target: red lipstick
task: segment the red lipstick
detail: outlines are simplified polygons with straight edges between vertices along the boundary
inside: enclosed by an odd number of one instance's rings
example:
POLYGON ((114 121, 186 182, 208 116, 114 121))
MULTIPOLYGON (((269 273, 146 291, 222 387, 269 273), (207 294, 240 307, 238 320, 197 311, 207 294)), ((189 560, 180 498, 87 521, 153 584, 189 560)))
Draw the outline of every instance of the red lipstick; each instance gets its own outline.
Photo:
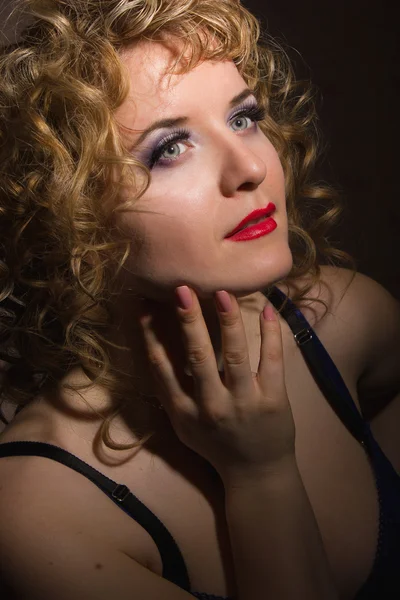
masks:
POLYGON ((254 211, 245 217, 226 237, 227 238, 233 241, 245 241, 257 238, 272 232, 277 227, 277 223, 270 215, 276 210, 276 206, 272 203, 269 203, 266 208, 258 209, 254 211), (252 221, 259 220, 262 219, 260 222, 250 226, 246 225, 252 221))

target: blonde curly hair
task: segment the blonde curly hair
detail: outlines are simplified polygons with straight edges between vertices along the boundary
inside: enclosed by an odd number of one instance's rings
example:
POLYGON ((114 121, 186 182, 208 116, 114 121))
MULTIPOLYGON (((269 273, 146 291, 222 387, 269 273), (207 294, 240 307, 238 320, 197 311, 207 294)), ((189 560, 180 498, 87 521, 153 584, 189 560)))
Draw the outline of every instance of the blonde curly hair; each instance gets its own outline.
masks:
MULTIPOLYGON (((340 214, 339 199, 333 190, 311 180, 318 149, 314 95, 311 85, 296 81, 286 53, 272 38, 261 34, 258 20, 236 0, 128 0, 20 0, 17 9, 23 18, 31 19, 17 43, 0 50, 0 359, 10 367, 3 373, 1 400, 8 400, 19 408, 28 404, 44 385, 55 389, 68 371, 80 365, 92 383, 103 385, 119 398, 124 397, 109 357, 109 344, 103 335, 110 321, 110 302, 118 291, 116 275, 130 253, 130 245, 115 225, 115 212, 122 186, 130 185, 138 200, 150 183, 150 172, 125 149, 114 113, 129 93, 129 81, 119 56, 123 49, 142 40, 179 41, 182 52, 174 67, 186 73, 202 60, 231 59, 267 114, 260 126, 277 150, 285 172, 290 245, 293 256, 293 268, 285 282, 294 281, 307 273, 310 282, 291 298, 299 304, 320 276, 320 262, 352 261, 347 254, 330 246, 326 231, 340 214), (135 187, 137 169, 145 176, 145 185, 135 187)), ((108 431, 115 412, 104 417, 101 436, 106 445, 117 450, 136 446, 113 443, 108 431)))

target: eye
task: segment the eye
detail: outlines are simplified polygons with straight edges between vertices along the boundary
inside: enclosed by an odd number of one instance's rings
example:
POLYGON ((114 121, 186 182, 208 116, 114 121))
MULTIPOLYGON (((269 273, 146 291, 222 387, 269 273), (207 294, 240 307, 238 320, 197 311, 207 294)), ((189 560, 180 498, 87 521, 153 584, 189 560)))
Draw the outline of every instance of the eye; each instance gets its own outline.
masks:
POLYGON ((185 151, 186 147, 182 142, 173 142, 175 143, 170 143, 166 146, 164 146, 164 148, 160 156, 160 158, 165 159, 175 159, 179 157, 185 151))
POLYGON ((179 130, 174 132, 162 140, 152 152, 148 162, 149 169, 151 169, 155 166, 167 166, 174 161, 178 159, 181 155, 185 153, 190 143, 189 144, 190 133, 186 130, 179 130))
POLYGON ((234 118, 234 120, 232 124, 233 128, 235 131, 239 131, 247 129, 253 125, 253 121, 248 117, 243 115, 242 116, 238 116, 234 118))
POLYGON ((250 106, 242 106, 230 120, 234 131, 243 131, 255 127, 257 122, 264 120, 266 116, 266 109, 257 105, 252 105, 250 106))

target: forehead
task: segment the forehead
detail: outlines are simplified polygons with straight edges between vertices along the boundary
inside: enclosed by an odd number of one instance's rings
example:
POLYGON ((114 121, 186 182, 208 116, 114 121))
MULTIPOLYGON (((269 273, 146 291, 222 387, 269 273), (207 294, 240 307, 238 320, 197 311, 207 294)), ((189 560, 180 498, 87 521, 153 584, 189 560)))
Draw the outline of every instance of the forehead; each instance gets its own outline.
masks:
POLYGON ((210 103, 220 98, 222 102, 226 96, 230 98, 246 86, 233 61, 203 61, 187 73, 181 74, 174 74, 168 72, 175 63, 176 59, 175 51, 161 43, 155 42, 142 42, 133 48, 125 49, 121 55, 121 59, 128 71, 130 83, 130 89, 129 96, 117 112, 121 118, 135 107, 135 113, 139 118, 145 111, 148 120, 152 119, 152 112, 156 111, 158 116, 169 115, 176 110, 189 109, 191 104, 196 105, 205 102, 210 103))

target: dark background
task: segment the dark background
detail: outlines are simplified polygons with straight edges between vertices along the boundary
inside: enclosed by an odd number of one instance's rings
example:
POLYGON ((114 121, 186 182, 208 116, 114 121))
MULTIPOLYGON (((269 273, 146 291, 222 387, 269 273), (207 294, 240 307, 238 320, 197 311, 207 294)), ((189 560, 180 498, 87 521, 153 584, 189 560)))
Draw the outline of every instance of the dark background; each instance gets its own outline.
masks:
MULTIPOLYGON (((335 0, 335 2, 303 0, 241 0, 257 16, 266 30, 284 43, 300 77, 310 78, 319 87, 321 99, 319 106, 320 124, 327 147, 319 172, 323 178, 341 189, 345 200, 345 212, 340 224, 332 231, 332 239, 355 258, 359 270, 380 282, 400 300, 400 254, 398 236, 400 225, 400 200, 398 192, 398 177, 400 170, 397 142, 399 131, 398 71, 399 55, 397 44, 398 15, 394 13, 396 2, 373 0, 335 0)), ((9 0, 0 0, 0 39, 12 35, 16 25, 11 21, 5 28, 5 19, 13 3, 9 0)))
POLYGON ((398 184, 400 171, 398 146, 400 102, 397 93, 399 88, 398 15, 395 9, 396 1, 391 3, 377 0, 337 0, 333 2, 305 0, 267 0, 243 0, 244 5, 257 15, 268 32, 289 47, 289 54, 300 77, 308 76, 319 89, 322 100, 319 105, 320 125, 327 148, 320 171, 324 178, 342 191, 345 202, 345 212, 340 225, 333 232, 333 239, 337 240, 341 248, 352 254, 358 264, 358 270, 374 278, 400 299, 400 267, 399 262, 400 198, 398 184))

